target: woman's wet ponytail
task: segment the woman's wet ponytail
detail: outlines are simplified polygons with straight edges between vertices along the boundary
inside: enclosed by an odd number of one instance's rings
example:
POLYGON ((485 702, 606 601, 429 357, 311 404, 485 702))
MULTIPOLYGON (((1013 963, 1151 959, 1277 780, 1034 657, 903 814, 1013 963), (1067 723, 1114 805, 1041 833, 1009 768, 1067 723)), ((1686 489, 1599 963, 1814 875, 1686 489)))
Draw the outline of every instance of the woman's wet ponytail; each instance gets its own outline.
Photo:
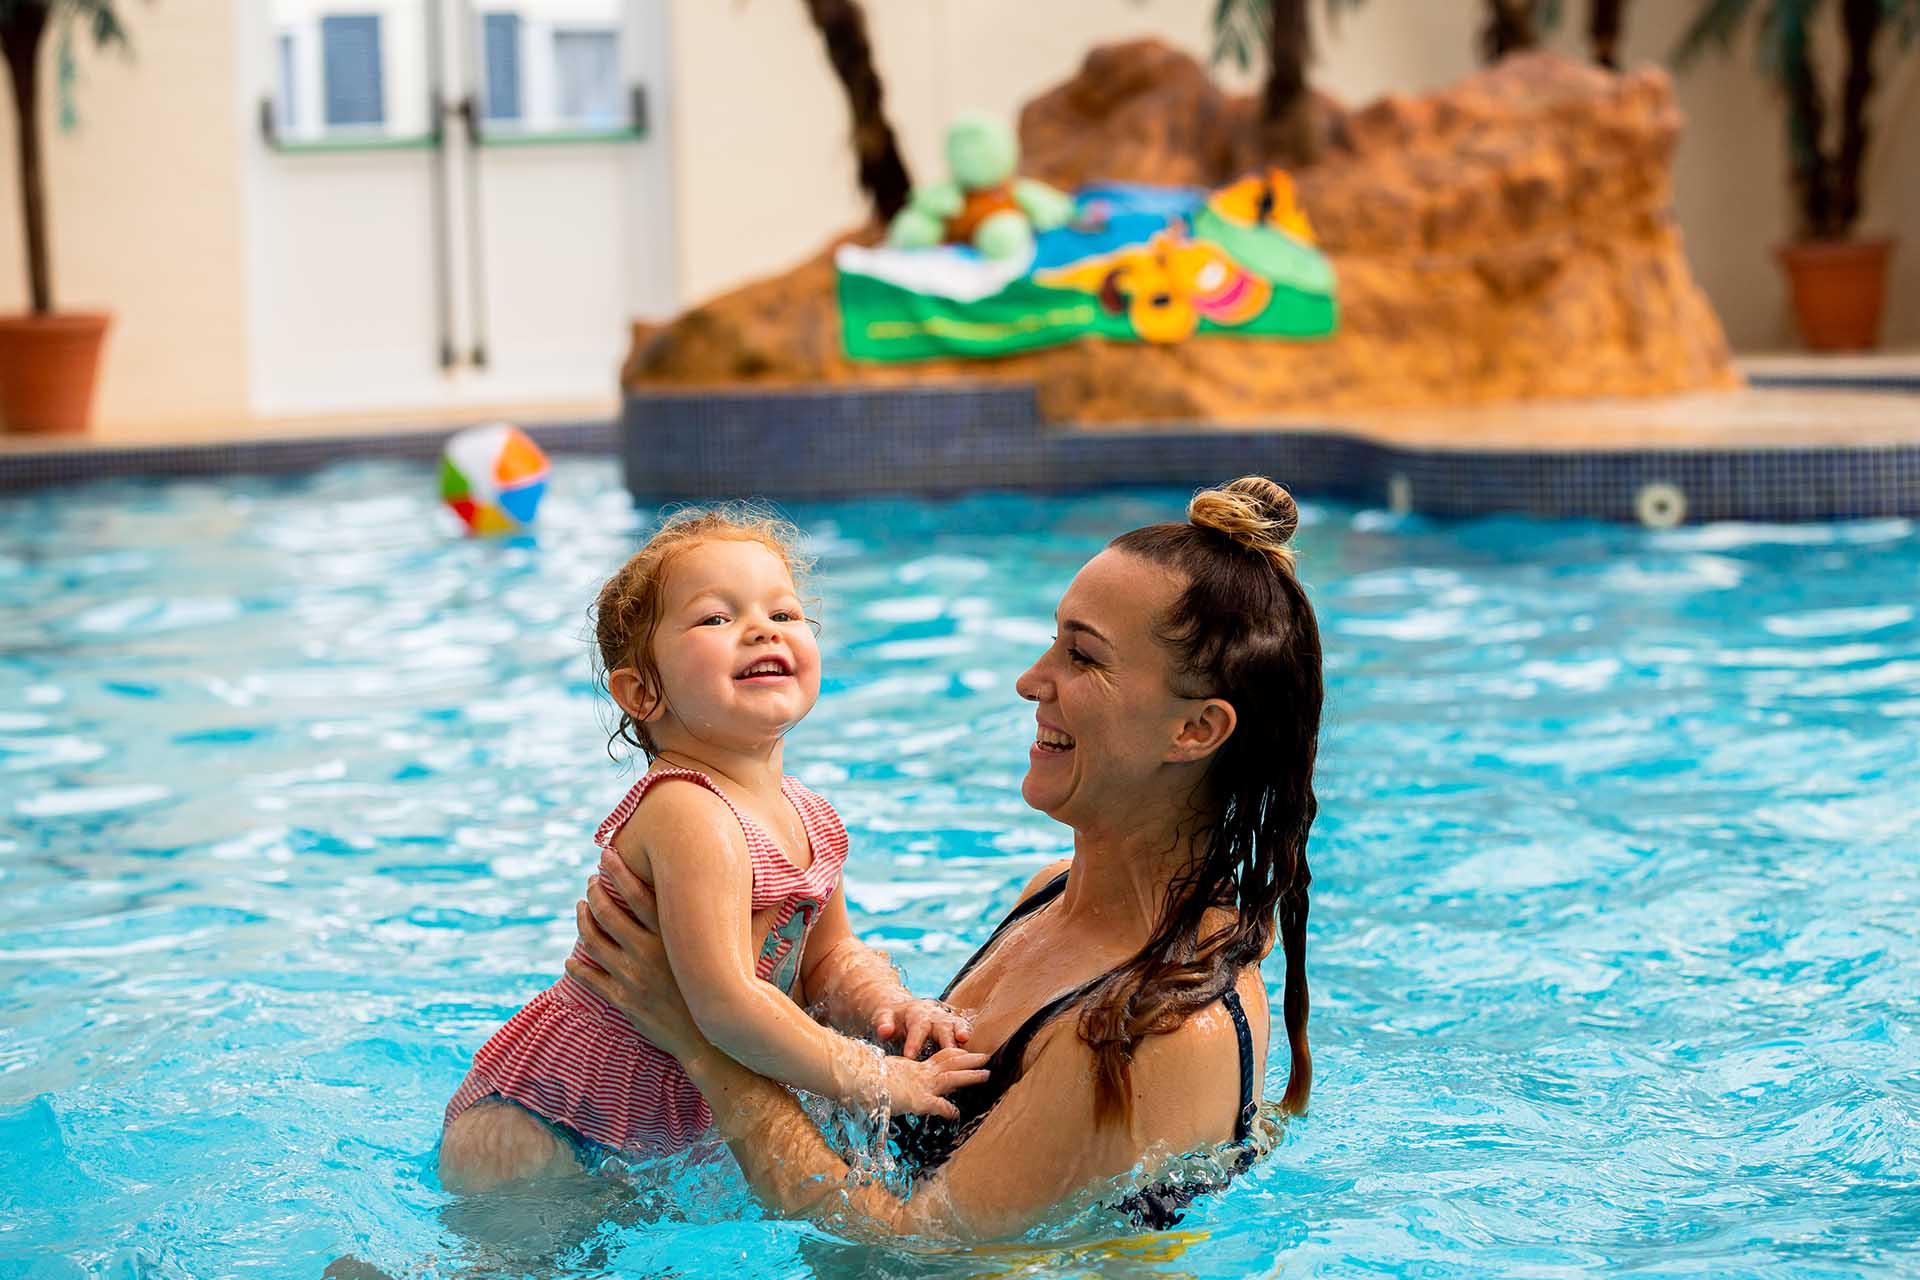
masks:
POLYGON ((1314 612, 1295 576, 1292 541, 1300 516, 1290 493, 1269 479, 1252 475, 1195 496, 1186 522, 1143 527, 1113 541, 1112 548, 1173 569, 1187 583, 1172 607, 1157 623, 1158 636, 1176 657, 1176 693, 1225 700, 1236 710, 1236 728, 1211 759, 1188 827, 1199 853, 1193 864, 1172 886, 1163 916, 1145 947, 1088 993, 1078 1031, 1095 1054, 1097 1115, 1123 1119, 1128 1112, 1130 1059, 1143 1038, 1175 1030, 1194 1013, 1221 998, 1248 965, 1257 965, 1272 948, 1277 926, 1285 965, 1283 1013, 1292 1062, 1282 1107, 1304 1111, 1312 1084, 1305 947, 1310 883, 1306 844, 1318 807, 1312 783, 1323 700, 1321 644, 1314 612), (1205 915, 1217 907, 1234 912, 1232 924, 1208 932, 1205 915))

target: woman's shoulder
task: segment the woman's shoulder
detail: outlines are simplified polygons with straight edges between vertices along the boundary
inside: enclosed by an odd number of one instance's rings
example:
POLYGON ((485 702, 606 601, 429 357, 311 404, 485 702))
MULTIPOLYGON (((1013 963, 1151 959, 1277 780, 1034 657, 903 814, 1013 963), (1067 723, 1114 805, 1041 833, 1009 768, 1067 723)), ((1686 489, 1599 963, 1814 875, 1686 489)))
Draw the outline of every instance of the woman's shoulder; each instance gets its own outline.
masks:
POLYGON ((1072 858, 1066 857, 1049 864, 1027 881, 1016 900, 1016 906, 1030 898, 1071 868, 1072 858))
MULTIPOLYGON (((1223 1070, 1226 1078, 1238 1084, 1237 1062, 1240 1050, 1239 1022, 1224 997, 1191 1012, 1176 1028, 1144 1037, 1133 1052, 1136 1083, 1158 1070, 1171 1080, 1178 1080, 1182 1072, 1199 1068, 1223 1070)), ((1236 995, 1258 1060, 1268 1018, 1264 984, 1257 967, 1242 971, 1231 992, 1236 995)), ((1073 1029, 1073 1019, 1062 1019, 1069 1029, 1073 1029)), ((1078 1035, 1067 1037, 1078 1042, 1078 1035)))
POLYGON ((1017 1151, 1023 1159, 1061 1165, 1057 1172, 1103 1178, 1131 1169, 1148 1154, 1201 1150, 1232 1139, 1241 1107, 1238 1035, 1230 1016, 1217 1001, 1169 1032, 1149 1036, 1135 1049, 1129 1073, 1130 1104, 1124 1121, 1100 1112, 1093 1083, 1099 1070, 1094 1053, 1078 1033, 1074 1017, 1059 1018, 1039 1032, 1020 1077, 966 1145, 976 1155, 1002 1159, 1017 1151))
MULTIPOLYGON (((1131 1066, 1133 1134, 1186 1149, 1231 1138, 1241 1105, 1242 1029, 1224 997, 1197 1010, 1171 1031, 1147 1036, 1134 1050, 1131 1066)), ((1095 1064, 1093 1051, 1078 1034, 1074 1018, 1062 1018, 1049 1028, 1030 1058, 1032 1069, 1051 1059, 1040 1075, 1056 1091, 1084 1090, 1095 1064)), ((1257 968, 1245 969, 1234 986, 1251 1051, 1253 1088, 1257 1096, 1264 1076, 1266 1035, 1269 1024, 1263 981, 1257 968)))

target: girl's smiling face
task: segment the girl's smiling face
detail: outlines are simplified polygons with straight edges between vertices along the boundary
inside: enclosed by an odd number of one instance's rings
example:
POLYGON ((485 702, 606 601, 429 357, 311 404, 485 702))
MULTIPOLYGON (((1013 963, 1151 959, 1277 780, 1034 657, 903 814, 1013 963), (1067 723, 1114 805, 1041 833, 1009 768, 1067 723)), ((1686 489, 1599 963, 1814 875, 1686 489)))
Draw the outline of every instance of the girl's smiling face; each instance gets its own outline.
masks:
POLYGON ((820 682, 820 653, 789 570, 779 557, 757 541, 714 538, 684 550, 672 560, 662 595, 661 619, 653 641, 662 694, 654 705, 634 708, 664 747, 681 733, 699 741, 732 748, 749 748, 779 737, 806 716, 817 700, 820 682))

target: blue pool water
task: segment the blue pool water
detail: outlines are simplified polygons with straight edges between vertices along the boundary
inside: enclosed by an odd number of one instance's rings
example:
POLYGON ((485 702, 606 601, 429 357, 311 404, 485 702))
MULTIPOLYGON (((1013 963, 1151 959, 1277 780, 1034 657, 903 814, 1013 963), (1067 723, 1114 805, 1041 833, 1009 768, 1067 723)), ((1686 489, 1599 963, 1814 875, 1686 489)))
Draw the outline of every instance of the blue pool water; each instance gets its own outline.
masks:
MULTIPOLYGON (((608 760, 582 635, 586 601, 644 529, 605 463, 562 462, 536 542, 492 546, 450 537, 425 467, 347 464, 308 478, 108 486, 0 501, 0 1276, 308 1276, 348 1252, 397 1274, 892 1275, 1851 1276, 1920 1270, 1920 617, 1920 533, 1909 522, 1646 531, 1513 520, 1442 524, 1309 504, 1300 560, 1326 631, 1330 689, 1313 857, 1314 1108, 1264 1165, 1161 1238, 1078 1222, 1014 1249, 876 1248, 759 1215, 724 1160, 483 1212, 448 1202, 431 1175, 439 1112, 483 1036, 559 970, 589 855, 588 833, 631 775, 608 760), (492 1238, 516 1213, 515 1236, 550 1232, 551 1253, 516 1253, 492 1238)), ((1032 719, 1010 685, 1049 637, 1051 605, 1080 562, 1117 531, 1179 511, 1182 494, 1151 492, 1055 499, 874 500, 794 508, 818 552, 828 684, 789 761, 849 819, 855 927, 893 951, 917 988, 939 988, 1063 836, 1017 798, 1032 719)))

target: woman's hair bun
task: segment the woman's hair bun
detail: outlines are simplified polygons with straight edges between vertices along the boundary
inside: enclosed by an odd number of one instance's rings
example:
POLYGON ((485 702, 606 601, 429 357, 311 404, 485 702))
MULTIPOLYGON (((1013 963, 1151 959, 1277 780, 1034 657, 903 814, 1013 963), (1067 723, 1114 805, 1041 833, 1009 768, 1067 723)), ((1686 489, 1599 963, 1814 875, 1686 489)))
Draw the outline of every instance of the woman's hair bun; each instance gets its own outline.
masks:
POLYGON ((1195 495, 1188 508, 1188 521, 1195 526, 1220 532, 1244 548, 1264 556, 1276 569, 1292 572, 1295 556, 1289 544, 1299 524, 1298 508, 1291 494, 1281 485, 1263 476, 1245 476, 1219 488, 1204 490, 1195 495))

